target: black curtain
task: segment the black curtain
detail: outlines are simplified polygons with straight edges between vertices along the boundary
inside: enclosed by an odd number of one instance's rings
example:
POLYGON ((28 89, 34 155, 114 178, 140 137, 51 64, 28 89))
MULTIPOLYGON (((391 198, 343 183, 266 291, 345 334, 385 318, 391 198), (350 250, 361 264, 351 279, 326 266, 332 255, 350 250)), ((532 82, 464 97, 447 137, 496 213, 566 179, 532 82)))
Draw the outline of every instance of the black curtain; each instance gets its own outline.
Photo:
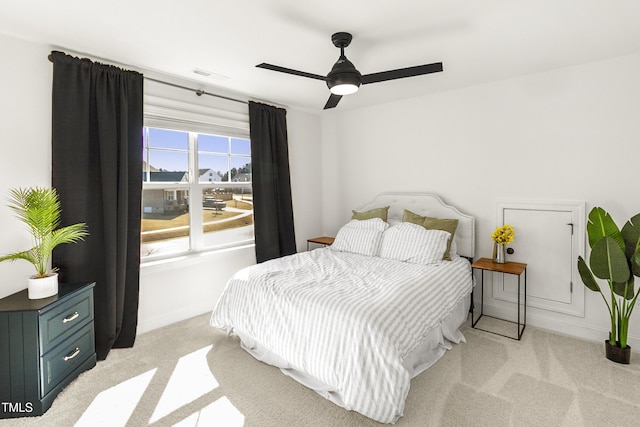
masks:
POLYGON ((257 262, 262 262, 268 260, 295 253, 296 249, 290 179, 286 117, 286 110, 255 102, 249 102, 250 137, 251 141, 255 247, 257 262))
POLYGON ((54 50, 49 57, 53 64, 52 117, 52 184, 59 192, 62 208, 61 225, 83 222, 87 223, 89 235, 84 242, 57 246, 52 257, 52 265, 59 268, 60 280, 71 283, 96 281, 94 292, 96 347, 97 358, 104 361, 111 348, 133 346, 136 337, 139 285, 142 173, 143 91, 143 76, 139 73, 72 57, 54 50))

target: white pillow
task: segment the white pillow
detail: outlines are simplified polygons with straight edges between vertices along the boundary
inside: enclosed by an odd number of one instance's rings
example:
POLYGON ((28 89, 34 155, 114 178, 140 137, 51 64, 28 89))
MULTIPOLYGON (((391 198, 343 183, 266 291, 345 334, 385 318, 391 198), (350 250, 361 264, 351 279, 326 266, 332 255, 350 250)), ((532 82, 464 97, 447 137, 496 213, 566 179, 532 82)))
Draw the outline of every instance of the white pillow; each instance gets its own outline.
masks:
POLYGON ((449 254, 450 258, 454 259, 453 258, 457 255, 457 246, 456 242, 455 237, 454 237, 451 242, 449 254))
POLYGON ((388 228, 389 224, 380 218, 371 218, 373 219, 361 220, 354 219, 348 222, 345 226, 348 225, 349 227, 363 229, 372 229, 377 230, 382 232, 388 228))
POLYGON ((330 248, 336 251, 354 253, 367 256, 378 256, 382 239, 383 232, 389 225, 379 218, 366 220, 353 220, 343 226, 338 232, 333 243, 330 248))
POLYGON ((441 230, 428 230, 421 226, 407 222, 391 227, 383 233, 383 237, 380 252, 380 257, 406 262, 420 264, 431 264, 441 262, 447 247, 447 242, 451 233, 441 230))

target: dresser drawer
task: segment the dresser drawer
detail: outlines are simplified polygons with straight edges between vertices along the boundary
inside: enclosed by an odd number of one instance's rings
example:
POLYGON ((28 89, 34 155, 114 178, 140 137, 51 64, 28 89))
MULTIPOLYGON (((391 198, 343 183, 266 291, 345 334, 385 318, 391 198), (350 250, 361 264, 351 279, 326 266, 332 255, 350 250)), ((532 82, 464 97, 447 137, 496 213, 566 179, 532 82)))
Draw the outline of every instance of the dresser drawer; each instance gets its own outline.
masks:
POLYGON ((93 318, 93 291, 89 289, 73 297, 53 309, 42 314, 39 319, 41 356, 76 332, 93 318))
POLYGON ((62 345, 45 354, 41 359, 42 379, 41 389, 44 396, 70 374, 72 371, 95 353, 94 328, 93 321, 85 326, 62 345))

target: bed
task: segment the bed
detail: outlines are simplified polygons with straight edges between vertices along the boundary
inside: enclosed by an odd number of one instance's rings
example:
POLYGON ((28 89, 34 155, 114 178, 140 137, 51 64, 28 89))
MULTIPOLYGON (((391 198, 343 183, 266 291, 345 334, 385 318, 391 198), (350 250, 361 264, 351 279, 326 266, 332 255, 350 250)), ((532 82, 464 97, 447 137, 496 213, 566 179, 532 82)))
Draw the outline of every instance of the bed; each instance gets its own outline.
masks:
POLYGON ((385 193, 353 212, 353 219, 340 228, 333 245, 261 263, 241 270, 230 279, 212 313, 210 325, 239 337, 243 348, 257 359, 277 367, 284 373, 338 405, 383 423, 395 423, 402 414, 411 379, 430 367, 454 344, 465 342, 459 327, 467 319, 473 282, 469 260, 474 257, 475 219, 444 203, 437 195, 421 193, 385 193), (427 226, 428 220, 451 220, 456 225, 454 235, 448 227, 427 226))

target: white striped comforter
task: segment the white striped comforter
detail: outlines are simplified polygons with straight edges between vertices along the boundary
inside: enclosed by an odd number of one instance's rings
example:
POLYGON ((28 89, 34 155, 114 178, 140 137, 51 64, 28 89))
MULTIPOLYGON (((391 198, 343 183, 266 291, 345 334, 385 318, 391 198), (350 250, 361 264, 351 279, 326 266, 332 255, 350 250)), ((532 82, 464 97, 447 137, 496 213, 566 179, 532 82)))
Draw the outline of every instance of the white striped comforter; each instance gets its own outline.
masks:
POLYGON ((339 392, 346 407, 380 422, 393 423, 402 415, 405 401, 410 385, 410 375, 402 365, 405 356, 417 346, 432 328, 436 328, 460 300, 471 292, 472 284, 469 262, 456 256, 452 261, 427 266, 334 251, 329 248, 322 248, 262 263, 243 269, 230 279, 212 314, 211 325, 225 330, 252 337, 266 349, 286 360, 296 369, 304 372, 339 392))

